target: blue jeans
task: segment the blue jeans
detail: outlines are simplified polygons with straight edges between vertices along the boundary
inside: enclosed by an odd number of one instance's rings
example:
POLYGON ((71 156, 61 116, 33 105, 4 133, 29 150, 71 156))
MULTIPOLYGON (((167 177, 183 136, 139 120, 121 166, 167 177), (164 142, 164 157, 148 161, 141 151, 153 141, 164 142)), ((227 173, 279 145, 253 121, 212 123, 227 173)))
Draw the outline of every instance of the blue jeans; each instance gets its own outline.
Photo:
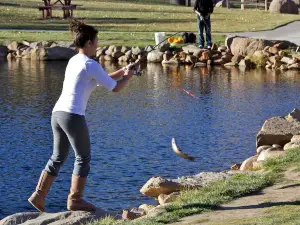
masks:
POLYGON ((211 24, 210 17, 209 15, 204 17, 203 16, 203 21, 201 21, 199 15, 197 16, 198 32, 198 37, 199 45, 203 46, 204 48, 204 40, 203 31, 205 27, 206 37, 206 41, 208 46, 210 46, 212 45, 211 34, 211 24))

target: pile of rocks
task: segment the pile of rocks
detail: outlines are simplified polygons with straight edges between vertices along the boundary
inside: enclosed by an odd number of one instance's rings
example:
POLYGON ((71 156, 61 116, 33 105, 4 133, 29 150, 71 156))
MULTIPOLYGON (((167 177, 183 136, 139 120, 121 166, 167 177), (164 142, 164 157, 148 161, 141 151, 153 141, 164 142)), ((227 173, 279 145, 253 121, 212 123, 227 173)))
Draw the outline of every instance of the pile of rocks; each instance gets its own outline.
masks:
MULTIPOLYGON (((268 69, 281 70, 300 69, 300 54, 289 54, 285 49, 296 46, 290 42, 282 41, 270 41, 239 37, 228 37, 224 45, 219 46, 214 43, 211 50, 197 48, 194 44, 178 48, 171 48, 169 44, 163 44, 154 49, 154 46, 147 46, 144 48, 138 47, 118 46, 112 45, 98 48, 95 59, 101 62, 106 61, 112 61, 124 63, 128 63, 139 59, 143 62, 149 62, 167 64, 191 64, 197 67, 206 67, 212 65, 237 66, 247 68, 264 67, 268 69)), ((0 46, 0 57, 6 57, 10 60, 17 58, 21 58, 35 60, 67 60, 76 54, 76 48, 69 42, 55 42, 51 41, 43 42, 36 42, 30 43, 25 41, 18 43, 14 41, 6 46, 0 46)))
POLYGON ((263 162, 267 159, 284 155, 291 149, 296 147, 300 147, 300 112, 298 109, 294 109, 292 112, 285 117, 274 117, 266 120, 261 129, 257 135, 256 141, 257 145, 256 155, 253 156, 247 159, 241 164, 235 164, 231 169, 238 169, 242 171, 249 170, 258 170, 262 168, 263 162))

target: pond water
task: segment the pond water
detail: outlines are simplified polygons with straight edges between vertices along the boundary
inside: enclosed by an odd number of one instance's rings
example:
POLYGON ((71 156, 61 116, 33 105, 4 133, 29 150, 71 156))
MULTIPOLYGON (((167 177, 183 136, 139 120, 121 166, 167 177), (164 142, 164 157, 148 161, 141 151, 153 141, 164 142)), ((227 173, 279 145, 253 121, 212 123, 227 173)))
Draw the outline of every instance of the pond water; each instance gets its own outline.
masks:
MULTIPOLYGON (((203 171, 220 171, 229 169, 232 164, 239 162, 255 154, 255 138, 264 121, 273 116, 286 115, 299 105, 300 72, 294 71, 280 72, 260 70, 245 71, 234 68, 194 68, 190 66, 163 66, 159 64, 147 64, 141 77, 135 77, 125 89, 118 93, 111 93, 100 87, 94 91, 89 101, 86 116, 91 135, 92 155, 91 170, 85 191, 86 199, 107 210, 117 211, 129 207, 136 207, 143 203, 155 203, 152 199, 142 196, 138 191, 148 179, 158 175, 167 178, 173 178, 196 174, 203 171), (196 162, 190 162, 176 156, 171 149, 171 137, 175 137, 183 151, 197 157, 196 162), (184 88, 197 96, 192 97, 184 92, 184 88)), ((0 218, 14 213, 26 211, 35 211, 26 200, 34 190, 40 174, 52 152, 52 133, 50 123, 52 109, 61 92, 64 73, 67 62, 35 62, 21 60, 8 62, 0 62, 0 106, 0 218)), ((46 206, 49 212, 65 211, 74 159, 74 154, 71 150, 69 157, 52 187, 47 198, 46 206)), ((123 65, 106 63, 102 66, 110 73, 123 65)))

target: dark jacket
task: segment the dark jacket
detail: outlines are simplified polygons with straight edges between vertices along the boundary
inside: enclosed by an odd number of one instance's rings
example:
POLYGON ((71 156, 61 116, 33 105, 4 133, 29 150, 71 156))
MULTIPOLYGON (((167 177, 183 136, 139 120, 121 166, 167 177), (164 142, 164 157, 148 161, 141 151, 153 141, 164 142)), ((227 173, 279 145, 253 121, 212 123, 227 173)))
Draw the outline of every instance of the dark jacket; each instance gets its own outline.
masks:
POLYGON ((195 1, 194 10, 197 10, 199 12, 204 16, 205 16, 209 13, 213 13, 213 10, 214 8, 212 0, 197 0, 195 1))

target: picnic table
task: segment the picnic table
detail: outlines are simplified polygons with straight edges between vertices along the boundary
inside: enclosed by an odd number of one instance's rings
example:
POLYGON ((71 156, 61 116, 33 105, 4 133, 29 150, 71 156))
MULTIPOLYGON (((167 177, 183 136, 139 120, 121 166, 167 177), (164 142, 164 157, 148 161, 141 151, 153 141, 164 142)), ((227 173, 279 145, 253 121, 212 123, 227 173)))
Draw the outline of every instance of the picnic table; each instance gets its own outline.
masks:
POLYGON ((44 6, 42 6, 38 7, 39 11, 42 11, 42 19, 52 18, 52 8, 53 10, 54 6, 58 6, 58 8, 62 9, 63 13, 63 18, 66 18, 73 17, 73 10, 75 10, 78 5, 74 4, 72 4, 72 0, 54 0, 54 3, 51 3, 51 0, 42 0, 42 1, 44 4, 44 6))

